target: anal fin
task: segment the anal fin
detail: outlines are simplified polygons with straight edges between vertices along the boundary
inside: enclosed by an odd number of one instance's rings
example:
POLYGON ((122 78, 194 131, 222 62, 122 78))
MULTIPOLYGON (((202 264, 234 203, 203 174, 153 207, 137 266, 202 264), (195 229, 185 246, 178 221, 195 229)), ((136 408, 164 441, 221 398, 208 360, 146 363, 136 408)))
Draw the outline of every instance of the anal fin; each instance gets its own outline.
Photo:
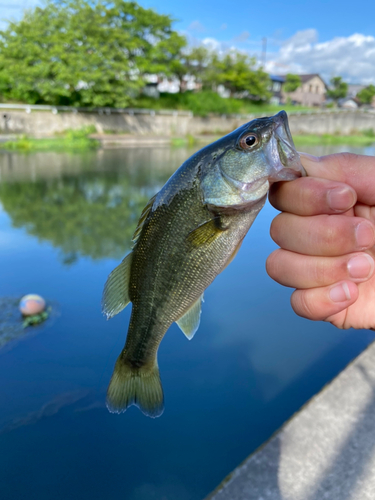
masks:
POLYGON ((108 277, 104 287, 102 299, 102 311, 107 317, 108 320, 123 310, 130 302, 129 291, 129 287, 130 271, 132 259, 132 251, 123 260, 120 265, 113 270, 108 277))
POLYGON ((196 332, 199 326, 200 322, 201 311, 201 307, 203 300, 203 293, 198 299, 182 317, 176 322, 177 324, 188 339, 191 340, 196 332))

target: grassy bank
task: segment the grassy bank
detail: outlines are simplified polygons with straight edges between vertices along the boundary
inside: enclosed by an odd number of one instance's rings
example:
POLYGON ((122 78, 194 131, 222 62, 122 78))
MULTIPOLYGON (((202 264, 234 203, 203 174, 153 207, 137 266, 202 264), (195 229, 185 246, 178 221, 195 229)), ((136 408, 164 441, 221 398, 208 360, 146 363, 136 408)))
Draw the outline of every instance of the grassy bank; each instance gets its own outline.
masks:
MULTIPOLYGON (((375 144, 375 133, 367 131, 361 133, 346 135, 329 134, 317 135, 310 134, 306 135, 293 135, 294 142, 297 148, 301 146, 311 146, 334 145, 343 145, 363 147, 375 144)), ((171 145, 175 147, 185 146, 193 146, 199 143, 206 143, 213 142, 225 134, 214 134, 207 136, 207 141, 205 136, 194 137, 190 135, 184 138, 171 138, 171 145)))
POLYGON ((375 143, 375 134, 368 131, 364 131, 360 133, 348 135, 341 135, 331 134, 315 135, 311 134, 305 135, 293 135, 294 142, 297 147, 302 145, 309 146, 334 145, 346 145, 363 147, 371 145, 375 143))
MULTIPOLYGON (((23 136, 15 140, 0 143, 0 148, 8 151, 27 152, 52 151, 62 152, 64 151, 81 152, 96 149, 101 145, 99 141, 88 136, 94 131, 92 127, 87 127, 83 129, 72 131, 68 131, 62 135, 57 137, 40 139, 23 136)), ((294 141, 297 149, 306 146, 341 145, 364 147, 375 144, 375 134, 373 130, 368 130, 349 135, 328 134, 318 135, 306 134, 308 135, 293 135, 294 141)), ((184 137, 174 137, 170 138, 170 145, 173 147, 191 147, 199 145, 202 147, 206 144, 213 142, 223 136, 225 132, 213 132, 213 134, 197 136, 188 135, 184 137)), ((141 137, 139 143, 142 148, 143 141, 141 137)))
POLYGON ((260 114, 265 115, 274 114, 283 109, 286 111, 299 111, 309 109, 305 107, 288 105, 278 106, 260 102, 258 103, 246 99, 224 98, 220 97, 217 93, 210 91, 203 91, 198 93, 188 92, 178 94, 161 93, 159 99, 143 96, 139 98, 133 103, 131 107, 136 108, 142 108, 158 110, 166 109, 170 109, 191 111, 197 116, 206 116, 212 113, 219 114, 260 114))
POLYGON ((67 130, 64 134, 51 138, 32 138, 25 136, 23 136, 15 140, 8 141, 0 144, 0 148, 10 151, 28 152, 47 151, 85 151, 95 149, 99 147, 100 143, 96 140, 89 137, 90 134, 96 131, 94 125, 77 130, 67 130))

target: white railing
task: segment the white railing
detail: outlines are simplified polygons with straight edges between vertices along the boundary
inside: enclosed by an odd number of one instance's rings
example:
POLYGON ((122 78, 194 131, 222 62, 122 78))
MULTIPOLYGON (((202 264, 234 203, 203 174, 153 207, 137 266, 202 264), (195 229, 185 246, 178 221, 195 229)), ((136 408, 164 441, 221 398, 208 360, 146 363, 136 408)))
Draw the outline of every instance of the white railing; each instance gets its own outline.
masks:
MULTIPOLYGON (((147 115, 152 116, 159 115, 182 116, 193 117, 193 112, 189 111, 171 110, 158 110, 138 108, 113 108, 107 107, 91 108, 63 106, 37 105, 0 103, 0 110, 24 110, 27 114, 33 111, 49 111, 54 114, 61 112, 82 113, 93 113, 101 115, 121 114, 134 115, 147 115)), ((304 110, 288 111, 288 115, 304 115, 321 114, 354 113, 375 113, 375 109, 356 109, 352 110, 348 109, 317 109, 313 108, 308 110, 304 110)), ((232 117, 239 118, 244 118, 264 116, 264 113, 238 114, 222 114, 221 117, 226 118, 232 117)))
POLYGON ((23 110, 27 113, 31 113, 31 111, 49 111, 56 115, 60 112, 83 113, 93 113, 103 115, 120 114, 137 115, 135 114, 152 115, 150 116, 159 115, 186 116, 193 116, 192 111, 166 110, 156 110, 139 108, 112 108, 108 107, 92 108, 61 106, 39 105, 17 104, 10 104, 0 103, 0 110, 23 110))

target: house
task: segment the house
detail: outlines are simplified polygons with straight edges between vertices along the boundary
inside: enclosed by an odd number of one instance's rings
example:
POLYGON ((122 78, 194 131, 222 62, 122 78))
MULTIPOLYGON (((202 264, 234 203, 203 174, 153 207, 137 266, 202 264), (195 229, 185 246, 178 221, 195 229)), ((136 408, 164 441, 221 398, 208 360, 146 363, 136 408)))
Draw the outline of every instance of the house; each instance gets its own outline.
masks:
POLYGON ((149 97, 158 98, 160 97, 160 93, 171 93, 173 94, 190 90, 198 91, 202 89, 202 84, 198 82, 195 76, 191 75, 185 75, 181 81, 175 77, 168 77, 161 75, 149 74, 145 76, 146 84, 142 92, 149 97))
POLYGON ((338 106, 341 108, 354 110, 352 109, 357 109, 360 107, 361 103, 358 98, 348 96, 346 97, 338 100, 338 106))
POLYGON ((348 84, 347 97, 351 97, 352 98, 356 97, 358 93, 366 87, 366 85, 356 84, 348 84))
POLYGON ((301 85, 293 92, 287 93, 282 90, 282 95, 283 103, 290 99, 295 104, 312 107, 315 106, 321 106, 325 100, 325 96, 327 87, 322 78, 317 74, 302 74, 304 75, 299 75, 301 80, 301 85))
POLYGON ((278 105, 282 103, 283 101, 282 90, 282 86, 285 81, 285 77, 284 76, 274 75, 270 75, 271 85, 269 89, 272 94, 272 96, 270 99, 270 103, 273 104, 278 105))

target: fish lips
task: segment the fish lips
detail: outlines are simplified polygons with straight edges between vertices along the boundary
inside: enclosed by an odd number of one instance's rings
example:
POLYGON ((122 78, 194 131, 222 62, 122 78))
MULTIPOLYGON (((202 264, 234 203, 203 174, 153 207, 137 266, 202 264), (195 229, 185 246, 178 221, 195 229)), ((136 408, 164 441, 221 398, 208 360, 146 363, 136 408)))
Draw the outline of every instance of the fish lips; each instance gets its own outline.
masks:
POLYGON ((301 163, 299 155, 295 148, 293 140, 290 132, 287 115, 283 110, 275 116, 275 126, 272 137, 266 147, 265 153, 271 168, 270 174, 268 178, 270 182, 286 181, 293 180, 299 177, 307 175, 301 163))

